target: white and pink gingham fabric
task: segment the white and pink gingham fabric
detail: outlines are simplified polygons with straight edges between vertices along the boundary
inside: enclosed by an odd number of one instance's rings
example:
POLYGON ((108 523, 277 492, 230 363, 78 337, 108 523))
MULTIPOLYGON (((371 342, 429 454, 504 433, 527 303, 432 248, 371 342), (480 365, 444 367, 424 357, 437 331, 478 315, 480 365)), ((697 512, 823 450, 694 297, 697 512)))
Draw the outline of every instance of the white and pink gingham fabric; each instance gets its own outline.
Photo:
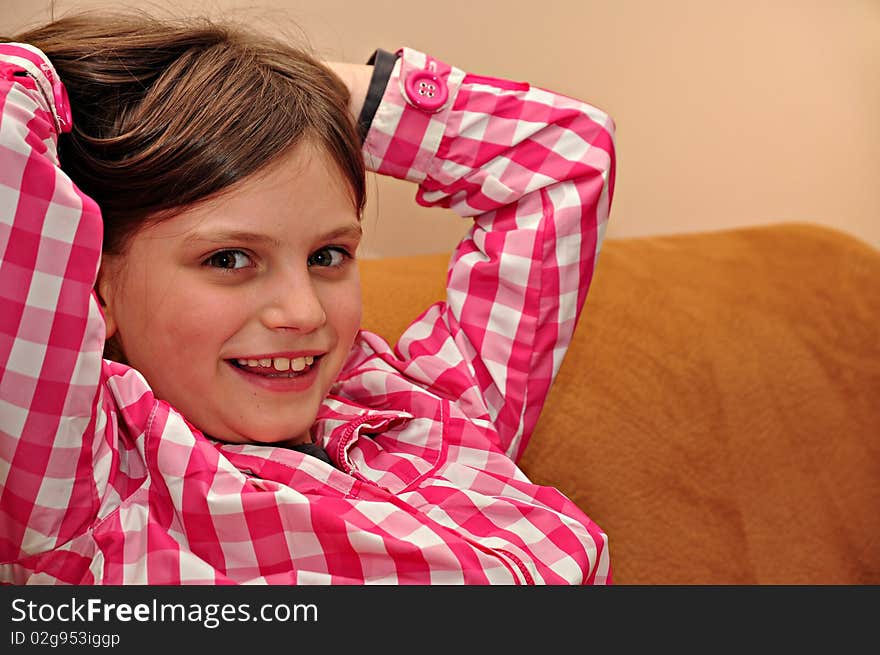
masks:
POLYGON ((364 145, 368 168, 417 183, 418 203, 446 207, 473 219, 473 228, 452 255, 447 298, 420 315, 393 348, 374 333, 360 332, 338 382, 319 414, 312 434, 337 466, 288 448, 218 443, 193 428, 171 405, 156 399, 138 371, 102 359, 104 324, 93 290, 101 249, 102 226, 99 208, 57 167, 57 85, 46 84, 54 72, 38 49, 0 43, 0 515, 0 582, 86 584, 366 584, 605 583, 611 580, 607 535, 558 490, 532 484, 514 463, 524 450, 565 352, 590 284, 614 188, 613 121, 588 104, 524 84, 470 75, 411 49, 402 50, 364 145), (449 100, 438 112, 428 112, 407 102, 403 81, 413 69, 430 69, 448 86, 449 100))

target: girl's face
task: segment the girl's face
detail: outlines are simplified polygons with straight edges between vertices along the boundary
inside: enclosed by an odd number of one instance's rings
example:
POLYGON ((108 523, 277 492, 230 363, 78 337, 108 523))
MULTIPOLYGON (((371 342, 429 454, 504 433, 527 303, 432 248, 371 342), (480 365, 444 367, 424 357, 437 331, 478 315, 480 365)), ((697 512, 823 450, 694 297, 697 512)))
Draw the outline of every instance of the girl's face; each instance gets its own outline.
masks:
POLYGON ((129 363, 143 374, 158 398, 166 400, 202 431, 222 441, 269 443, 306 441, 320 405, 343 365, 358 330, 361 318, 360 280, 354 256, 362 233, 347 187, 329 155, 305 142, 264 172, 239 184, 231 193, 137 232, 124 255, 104 257, 98 288, 104 304, 108 338, 115 334, 129 363))

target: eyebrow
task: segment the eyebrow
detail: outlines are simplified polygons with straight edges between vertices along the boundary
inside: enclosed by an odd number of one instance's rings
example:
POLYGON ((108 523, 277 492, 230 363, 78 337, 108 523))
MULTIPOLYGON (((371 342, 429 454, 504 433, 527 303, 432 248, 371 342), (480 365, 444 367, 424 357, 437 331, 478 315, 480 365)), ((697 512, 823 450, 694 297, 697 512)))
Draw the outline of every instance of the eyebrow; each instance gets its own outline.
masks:
MULTIPOLYGON (((281 242, 277 239, 264 234, 240 230, 221 230, 208 232, 196 232, 187 236, 185 240, 187 244, 200 242, 219 243, 227 243, 231 242, 280 246, 281 242)), ((361 239, 363 231, 360 224, 350 224, 335 229, 319 236, 318 241, 331 241, 341 238, 361 239)))

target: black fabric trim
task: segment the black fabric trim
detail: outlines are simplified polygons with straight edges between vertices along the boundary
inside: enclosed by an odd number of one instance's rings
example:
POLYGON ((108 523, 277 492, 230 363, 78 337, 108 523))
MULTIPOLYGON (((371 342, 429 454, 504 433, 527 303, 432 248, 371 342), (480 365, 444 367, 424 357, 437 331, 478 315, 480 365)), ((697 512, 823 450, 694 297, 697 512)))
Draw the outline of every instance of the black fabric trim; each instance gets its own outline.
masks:
POLYGON ((292 445, 292 449, 313 456, 331 465, 332 467, 333 464, 326 452, 321 446, 313 443, 303 443, 303 444, 292 445))
POLYGON ((378 48, 366 63, 373 66, 373 71, 363 106, 357 121, 358 129, 362 144, 366 137, 390 78, 394 66, 399 55, 378 48))

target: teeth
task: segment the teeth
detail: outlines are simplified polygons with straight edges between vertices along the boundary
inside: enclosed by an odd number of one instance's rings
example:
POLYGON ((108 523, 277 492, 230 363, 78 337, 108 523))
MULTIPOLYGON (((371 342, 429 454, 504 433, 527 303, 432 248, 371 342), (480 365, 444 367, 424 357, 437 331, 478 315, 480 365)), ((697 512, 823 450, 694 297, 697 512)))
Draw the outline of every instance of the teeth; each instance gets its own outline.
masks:
POLYGON ((298 372, 313 364, 315 359, 312 355, 304 357, 292 359, 283 357, 256 359, 237 359, 238 364, 242 366, 267 368, 271 367, 280 372, 291 370, 298 372))

